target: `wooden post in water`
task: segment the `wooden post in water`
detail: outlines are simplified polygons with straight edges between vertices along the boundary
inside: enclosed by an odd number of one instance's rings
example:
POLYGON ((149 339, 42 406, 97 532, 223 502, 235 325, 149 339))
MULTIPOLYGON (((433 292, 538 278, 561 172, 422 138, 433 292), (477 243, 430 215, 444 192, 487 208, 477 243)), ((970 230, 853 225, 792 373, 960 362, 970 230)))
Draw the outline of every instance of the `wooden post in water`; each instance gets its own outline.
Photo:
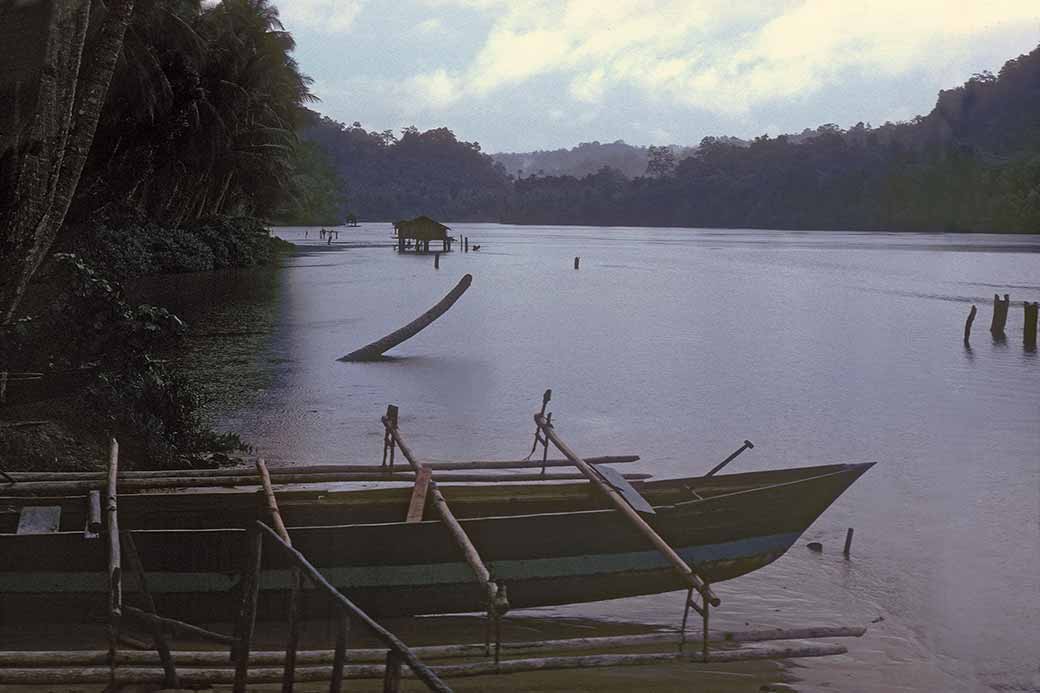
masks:
POLYGON ((1030 303, 1025 301, 1024 308, 1024 334, 1023 339, 1024 347, 1030 351, 1035 351, 1037 347, 1038 317, 1038 311, 1040 311, 1040 303, 1036 302, 1030 303))
POLYGON ((993 315, 991 323, 991 333, 996 337, 1003 337, 1005 334, 1005 329, 1010 301, 1008 293, 1001 299, 998 294, 994 294, 994 300, 993 315))
POLYGON ((436 252, 435 254, 434 267, 435 269, 439 269, 440 252, 436 252))
POLYGON ((972 305, 965 323, 963 340, 966 347, 970 342, 970 335, 973 323, 977 313, 976 305, 972 305))
POLYGON ((854 530, 853 528, 849 528, 848 527, 844 546, 843 553, 844 557, 849 557, 850 553, 850 549, 852 541, 854 530))
POLYGON ((579 269, 580 261, 580 257, 575 256, 574 261, 574 269, 577 270, 579 269))
POLYGON ((469 252, 469 241, 468 236, 464 236, 464 252, 469 252))

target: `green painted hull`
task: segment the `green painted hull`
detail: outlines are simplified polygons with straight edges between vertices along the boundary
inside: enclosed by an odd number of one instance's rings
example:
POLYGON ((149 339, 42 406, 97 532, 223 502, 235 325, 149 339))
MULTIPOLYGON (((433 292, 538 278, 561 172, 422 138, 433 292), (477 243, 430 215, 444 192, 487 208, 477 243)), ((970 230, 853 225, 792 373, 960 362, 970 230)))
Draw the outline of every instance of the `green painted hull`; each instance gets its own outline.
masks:
MULTIPOLYGON (((443 487, 464 527, 497 579, 508 587, 512 608, 584 602, 677 590, 682 586, 663 558, 648 546, 645 539, 584 485, 568 484, 547 489, 544 485, 443 487), (504 495, 515 501, 502 505, 504 495)), ((482 594, 445 527, 433 518, 416 523, 380 520, 391 511, 403 518, 409 489, 345 493, 341 499, 286 498, 285 513, 294 544, 335 585, 373 615, 473 612, 483 610, 482 594), (314 519, 331 521, 324 525, 309 524, 314 519)), ((658 511, 650 520, 660 534, 711 582, 734 578, 764 566, 782 555, 811 523, 871 465, 833 465, 821 467, 642 483, 637 485, 658 511)), ((121 525, 132 530, 161 613, 181 619, 232 620, 238 603, 236 592, 245 551, 247 527, 262 515, 253 494, 225 494, 219 517, 240 527, 211 527, 214 514, 200 514, 194 505, 216 502, 217 494, 150 496, 153 513, 133 508, 132 496, 122 498, 121 525)), ((7 620, 103 615, 107 591, 105 543, 71 531, 45 535, 0 534, 0 618, 7 620)), ((290 568, 276 551, 265 551, 260 617, 282 616, 290 568)), ((133 581, 127 581, 127 599, 133 602, 133 581)), ((320 611, 325 605, 315 597, 310 607, 320 611)))

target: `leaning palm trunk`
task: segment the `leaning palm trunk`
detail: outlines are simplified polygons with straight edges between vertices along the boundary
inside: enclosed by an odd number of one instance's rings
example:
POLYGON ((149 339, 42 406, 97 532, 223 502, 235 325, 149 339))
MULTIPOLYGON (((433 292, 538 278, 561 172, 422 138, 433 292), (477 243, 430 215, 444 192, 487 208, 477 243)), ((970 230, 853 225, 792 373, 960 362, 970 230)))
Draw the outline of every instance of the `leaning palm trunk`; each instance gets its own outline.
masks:
POLYGON ((40 87, 25 146, 21 148, 14 202, 0 235, 0 263, 5 271, 0 274, 0 324, 9 322, 13 317, 32 277, 50 249, 67 213, 90 149, 99 118, 133 10, 134 0, 111 0, 88 63, 84 70, 81 61, 90 13, 90 0, 53 0, 47 32, 46 47, 40 77, 40 87))

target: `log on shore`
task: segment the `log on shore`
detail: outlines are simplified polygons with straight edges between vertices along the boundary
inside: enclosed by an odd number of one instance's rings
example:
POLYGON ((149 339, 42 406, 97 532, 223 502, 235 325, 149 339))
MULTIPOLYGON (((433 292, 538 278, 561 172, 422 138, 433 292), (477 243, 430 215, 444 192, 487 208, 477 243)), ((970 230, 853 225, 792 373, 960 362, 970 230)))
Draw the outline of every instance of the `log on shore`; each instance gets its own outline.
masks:
MULTIPOLYGON (((672 651, 659 653, 564 656, 503 660, 497 664, 489 662, 435 666, 432 670, 442 679, 556 670, 646 665, 673 662, 703 663, 704 659, 700 652, 683 654, 672 651)), ((76 683, 108 683, 110 670, 106 667, 78 667, 66 666, 49 668, 0 668, 0 685, 54 685, 76 683)), ((848 653, 844 645, 828 644, 793 644, 781 646, 760 646, 710 652, 707 663, 830 656, 848 653)), ((180 673, 181 685, 192 686, 233 683, 235 671, 229 667, 215 668, 185 669, 180 673)), ((117 669, 116 678, 119 683, 161 683, 164 673, 161 668, 122 667, 117 669)), ((383 679, 385 670, 382 664, 346 666, 343 673, 345 679, 383 679)), ((297 667, 295 681, 300 682, 317 682, 331 680, 332 666, 297 667)), ((283 671, 281 667, 250 668, 248 679, 249 684, 281 683, 283 671)), ((414 679, 414 674, 406 668, 402 676, 414 679)))
MULTIPOLYGON (((677 645, 680 637, 675 631, 647 634, 534 641, 502 642, 502 653, 518 654, 541 651, 568 652, 660 645, 677 645)), ((807 627, 802 628, 731 631, 713 631, 709 633, 709 643, 741 643, 840 637, 861 637, 867 630, 863 627, 807 627)), ((0 667, 21 667, 30 668, 96 666, 108 664, 108 651, 0 651, 0 667)), ((478 657, 485 657, 486 647, 483 643, 421 646, 411 648, 416 655, 426 660, 478 657)), ((205 667, 230 665, 230 655, 226 650, 206 651, 172 651, 174 663, 182 667, 205 667)), ((120 666, 158 666, 159 659, 155 651, 119 651, 116 662, 120 666)), ((297 664, 322 665, 331 664, 335 650, 302 650, 297 653, 297 664)), ((383 662, 387 648, 348 649, 348 660, 354 662, 383 662)), ((284 652, 279 650, 250 652, 250 664, 260 666, 281 666, 284 661, 284 652)), ((687 643, 692 644, 700 639, 699 632, 688 632, 687 643)))
POLYGON ((454 305, 470 286, 472 282, 471 274, 466 274, 454 288, 434 306, 407 325, 378 340, 349 353, 337 360, 351 362, 377 360, 387 351, 409 339, 428 326, 454 305))

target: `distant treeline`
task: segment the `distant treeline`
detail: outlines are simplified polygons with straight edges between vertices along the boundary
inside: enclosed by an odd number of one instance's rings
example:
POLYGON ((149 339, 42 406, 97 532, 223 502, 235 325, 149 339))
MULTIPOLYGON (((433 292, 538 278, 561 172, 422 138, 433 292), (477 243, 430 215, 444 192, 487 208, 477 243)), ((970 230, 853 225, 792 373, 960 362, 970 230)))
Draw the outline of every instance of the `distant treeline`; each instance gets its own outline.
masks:
POLYGON ((633 176, 630 153, 641 150, 619 143, 548 152, 487 156, 476 143, 459 142, 451 131, 443 128, 422 133, 410 127, 399 140, 390 132, 367 132, 356 122, 351 128, 317 116, 301 135, 326 151, 346 185, 352 209, 363 219, 392 219, 423 213, 447 220, 478 220, 517 223, 919 231, 1040 232, 1040 48, 1006 63, 997 76, 987 72, 976 74, 961 87, 941 92, 933 112, 909 122, 872 127, 862 123, 845 130, 832 123, 794 135, 762 136, 748 143, 731 138, 706 138, 694 149, 676 153, 676 148, 652 147, 642 151, 644 170, 633 176), (619 156, 626 164, 606 165, 586 175, 547 175, 522 167, 529 175, 511 175, 499 162, 536 165, 540 161, 576 166, 593 154, 619 156))
MULTIPOLYGON (((540 150, 529 152, 491 153, 492 160, 504 165, 508 174, 518 178, 535 175, 542 176, 556 176, 565 175, 579 177, 595 173, 605 166, 616 170, 628 177, 634 178, 645 174, 652 153, 656 152, 658 148, 629 145, 620 139, 610 143, 584 142, 570 149, 540 150)), ((665 147, 670 150, 673 157, 682 157, 691 153, 690 149, 677 146, 665 147)))
POLYGON ((440 219, 459 221, 501 219, 507 212, 506 206, 511 196, 511 181, 503 167, 481 151, 478 143, 459 141, 451 130, 440 128, 422 132, 413 127, 404 129, 399 138, 392 131, 368 132, 357 123, 347 126, 310 111, 307 124, 300 133, 302 139, 319 147, 345 185, 349 203, 342 207, 340 219, 352 212, 362 219, 393 220, 425 214, 440 219))

